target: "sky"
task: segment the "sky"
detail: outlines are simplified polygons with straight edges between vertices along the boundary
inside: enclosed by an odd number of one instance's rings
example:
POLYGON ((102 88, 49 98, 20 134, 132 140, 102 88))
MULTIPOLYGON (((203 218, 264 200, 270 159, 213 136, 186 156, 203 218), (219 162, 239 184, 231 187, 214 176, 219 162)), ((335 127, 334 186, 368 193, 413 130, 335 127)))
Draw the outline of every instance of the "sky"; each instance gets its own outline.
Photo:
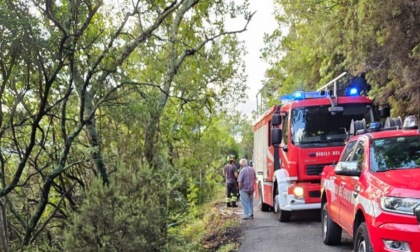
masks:
MULTIPOLYGON (((261 54, 260 49, 264 48, 264 43, 263 39, 265 33, 270 33, 278 27, 274 17, 274 6, 272 0, 250 0, 249 10, 252 12, 256 11, 246 31, 238 35, 240 39, 244 41, 247 49, 247 54, 244 60, 246 65, 247 83, 248 88, 247 92, 248 98, 246 103, 237 105, 238 110, 246 115, 251 119, 251 112, 256 109, 256 95, 262 87, 262 81, 264 78, 265 72, 269 65, 267 64, 260 58, 261 54)), ((237 21, 243 24, 243 18, 242 20, 237 21)), ((242 2, 238 0, 235 2, 242 2)))

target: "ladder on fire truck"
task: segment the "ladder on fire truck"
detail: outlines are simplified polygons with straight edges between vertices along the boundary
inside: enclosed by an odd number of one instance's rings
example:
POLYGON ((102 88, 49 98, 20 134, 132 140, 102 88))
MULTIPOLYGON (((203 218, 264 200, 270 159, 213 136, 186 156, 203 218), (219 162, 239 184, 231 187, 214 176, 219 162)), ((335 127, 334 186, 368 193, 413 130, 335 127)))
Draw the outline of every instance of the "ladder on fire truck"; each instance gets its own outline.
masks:
POLYGON ((342 78, 347 75, 347 72, 344 72, 323 86, 317 89, 316 91, 320 92, 322 91, 329 92, 331 86, 333 86, 332 92, 333 93, 329 95, 334 95, 332 96, 337 97, 337 86, 338 80, 342 78))
POLYGON ((265 84, 257 93, 256 96, 256 101, 257 105, 256 114, 257 116, 261 115, 266 111, 268 110, 268 105, 267 88, 265 84))

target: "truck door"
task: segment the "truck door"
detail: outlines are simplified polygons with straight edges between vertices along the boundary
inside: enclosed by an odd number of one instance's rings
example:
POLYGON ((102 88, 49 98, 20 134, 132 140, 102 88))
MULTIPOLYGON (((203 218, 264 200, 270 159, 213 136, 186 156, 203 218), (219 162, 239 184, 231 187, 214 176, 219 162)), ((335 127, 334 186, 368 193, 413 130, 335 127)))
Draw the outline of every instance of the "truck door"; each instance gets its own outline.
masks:
POLYGON ((339 162, 336 166, 335 170, 335 174, 330 177, 331 182, 333 187, 330 202, 330 206, 331 216, 334 216, 336 221, 341 222, 341 218, 340 213, 341 203, 343 195, 343 187, 346 180, 346 176, 337 174, 339 170, 345 169, 348 165, 349 160, 350 160, 355 148, 357 141, 350 141, 346 146, 342 154, 339 162))
MULTIPOLYGON (((342 197, 340 199, 340 217, 342 225, 346 230, 351 231, 353 230, 353 226, 355 211, 354 213, 355 203, 355 199, 358 195, 360 189, 359 176, 343 176, 342 185, 343 189, 342 193, 342 197)), ((348 168, 356 170, 354 172, 361 172, 365 158, 364 149, 364 141, 359 140, 355 146, 349 161, 350 163, 355 164, 348 168)))

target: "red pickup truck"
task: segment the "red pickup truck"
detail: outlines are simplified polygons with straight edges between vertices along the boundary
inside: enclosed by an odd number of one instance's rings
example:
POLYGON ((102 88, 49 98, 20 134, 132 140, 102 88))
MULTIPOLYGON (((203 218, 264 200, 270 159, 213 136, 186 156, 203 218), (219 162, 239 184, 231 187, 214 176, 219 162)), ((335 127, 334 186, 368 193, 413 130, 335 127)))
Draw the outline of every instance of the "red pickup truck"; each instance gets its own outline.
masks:
POLYGON ((388 129, 377 129, 366 130, 350 138, 336 165, 324 167, 321 177, 322 238, 325 245, 334 245, 340 243, 343 229, 353 238, 355 252, 362 251, 420 251, 420 131, 417 125, 404 127, 395 127, 388 129))

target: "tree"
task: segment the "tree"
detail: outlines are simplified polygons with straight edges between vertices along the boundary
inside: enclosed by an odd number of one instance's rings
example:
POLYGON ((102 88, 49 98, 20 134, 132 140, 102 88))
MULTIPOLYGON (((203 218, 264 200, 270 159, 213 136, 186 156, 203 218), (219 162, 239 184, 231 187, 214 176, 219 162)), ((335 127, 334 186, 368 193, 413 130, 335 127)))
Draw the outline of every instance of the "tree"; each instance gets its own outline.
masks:
MULTIPOLYGON (((6 201, 12 248, 17 249, 27 246, 37 246, 45 242, 55 247, 68 217, 83 204, 84 191, 93 178, 99 176, 104 186, 110 186, 109 174, 124 162, 133 169, 136 160, 157 172, 169 164, 173 154, 163 140, 171 134, 173 128, 185 123, 166 120, 181 113, 188 103, 194 104, 203 113, 204 121, 216 114, 219 101, 231 90, 239 95, 242 89, 234 90, 235 83, 230 80, 235 77, 242 77, 239 46, 235 34, 243 31, 253 15, 247 14, 243 29, 236 31, 226 31, 223 25, 224 19, 228 13, 246 13, 246 4, 241 7, 219 1, 184 0, 180 1, 123 1, 105 4, 101 1, 92 0, 72 1, 33 1, 1 2, 1 30, 3 37, 0 43, 0 138, 2 145, 0 152, 0 196, 6 201), (167 108, 167 102, 180 105, 177 111, 167 108), (131 136, 128 147, 120 150, 131 136), (140 143, 142 148, 135 148, 140 143)), ((172 190, 164 185, 163 189, 172 190)))
POLYGON ((265 38, 269 45, 266 49, 265 58, 272 64, 272 68, 267 72, 268 77, 268 83, 281 83, 282 87, 281 93, 293 91, 298 88, 304 89, 318 87, 328 80, 344 71, 348 71, 354 75, 363 72, 367 72, 367 79, 374 87, 370 94, 379 105, 390 103, 395 114, 418 114, 419 100, 419 81, 415 74, 419 69, 418 53, 419 37, 414 35, 420 24, 416 16, 419 10, 420 6, 417 2, 403 0, 387 1, 380 0, 372 1, 338 1, 332 0, 311 2, 302 0, 296 1, 284 1, 280 0, 276 2, 278 6, 277 19, 282 27, 286 25, 290 28, 288 34, 282 34, 280 29, 265 38))
POLYGON ((103 181, 98 178, 93 180, 89 186, 83 203, 80 208, 69 217, 68 226, 64 233, 63 251, 92 251, 96 250, 109 251, 162 251, 166 245, 164 231, 161 227, 166 225, 165 203, 161 200, 166 198, 166 191, 160 190, 166 179, 163 171, 154 172, 147 167, 139 166, 135 171, 131 168, 121 167, 113 174, 109 186, 103 186, 103 181))

